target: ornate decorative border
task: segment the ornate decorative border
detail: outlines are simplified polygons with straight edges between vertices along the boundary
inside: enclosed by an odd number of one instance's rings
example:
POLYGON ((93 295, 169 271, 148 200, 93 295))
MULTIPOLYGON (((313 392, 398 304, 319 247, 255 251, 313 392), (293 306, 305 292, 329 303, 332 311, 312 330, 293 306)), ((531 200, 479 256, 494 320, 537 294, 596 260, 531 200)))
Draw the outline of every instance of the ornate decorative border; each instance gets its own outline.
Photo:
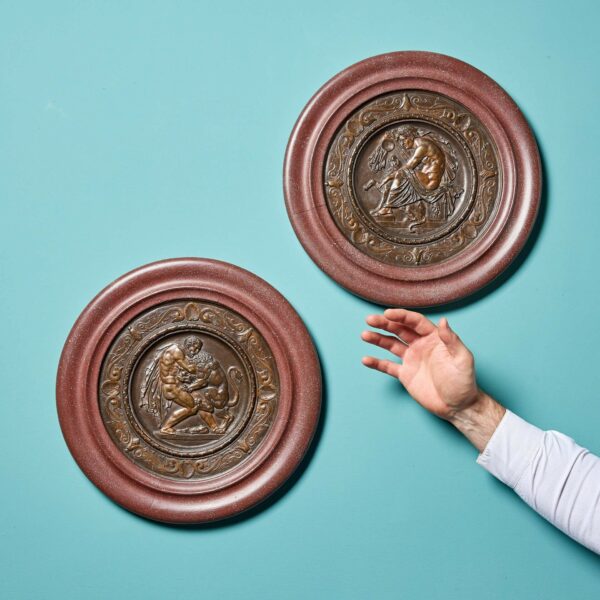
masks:
POLYGON ((325 186, 328 205, 338 226, 347 239, 366 254, 387 263, 405 266, 417 266, 444 261, 460 251, 481 233, 493 212, 495 201, 501 190, 501 183, 495 149, 487 131, 458 104, 449 99, 428 93, 407 91, 375 99, 348 120, 334 138, 328 154, 325 169, 325 186), (474 206, 460 223, 452 223, 452 234, 424 245, 394 243, 377 232, 376 228, 367 226, 356 209, 353 188, 350 183, 353 173, 352 167, 361 144, 373 133, 375 127, 396 122, 400 123, 404 120, 430 122, 444 129, 450 129, 475 162, 476 167, 471 174, 475 189, 474 206))
POLYGON ((274 360, 262 336, 248 321, 226 309, 213 304, 182 300, 154 310, 150 314, 127 325, 112 345, 103 363, 99 389, 101 414, 113 440, 134 462, 141 463, 151 472, 166 476, 188 479, 209 476, 225 468, 229 469, 249 457, 264 438, 276 415, 279 395, 279 378, 274 360), (237 352, 249 371, 252 400, 248 416, 239 437, 234 442, 229 435, 218 447, 195 457, 192 452, 161 451, 138 425, 129 408, 129 383, 133 368, 141 352, 156 340, 151 337, 157 327, 165 324, 177 324, 166 329, 170 333, 179 330, 205 332, 220 338, 237 352))
POLYGON ((129 510, 148 518, 171 523, 199 523, 223 519, 240 513, 258 504, 283 484, 298 466, 310 444, 318 423, 321 397, 321 379, 318 359, 310 337, 299 316, 281 294, 262 279, 236 266, 209 259, 188 258, 163 261, 144 266, 121 277, 98 294, 79 316, 63 348, 57 375, 57 408, 63 435, 74 458, 91 481, 116 502, 129 510), (248 458, 225 472, 202 479, 172 479, 153 474, 129 460, 109 435, 100 414, 99 390, 102 362, 113 342, 126 325, 148 310, 174 300, 188 300, 217 304, 238 314, 259 332, 270 350, 279 375, 280 390, 277 411, 265 436, 248 458))
MULTIPOLYGON (((499 85, 480 71, 465 63, 447 56, 425 52, 395 52, 366 59, 342 71, 319 89, 302 112, 290 136, 284 164, 284 190, 289 218, 303 247, 321 269, 350 291, 368 300, 383 304, 421 307, 443 304, 467 296, 489 283, 507 267, 523 247, 533 227, 538 210, 541 192, 541 163, 534 137, 517 105, 499 85), (339 229, 328 207, 324 189, 327 154, 333 139, 346 121, 359 109, 375 99, 390 93, 425 91, 452 99, 473 115, 489 133, 496 147, 502 184, 499 202, 483 231, 466 248, 443 262, 428 264, 428 258, 417 244, 406 258, 407 264, 388 264, 367 255, 348 240, 339 229)), ((470 222, 463 233, 468 237, 476 232, 476 225, 470 222)), ((474 210, 474 218, 478 222, 481 215, 474 210)))

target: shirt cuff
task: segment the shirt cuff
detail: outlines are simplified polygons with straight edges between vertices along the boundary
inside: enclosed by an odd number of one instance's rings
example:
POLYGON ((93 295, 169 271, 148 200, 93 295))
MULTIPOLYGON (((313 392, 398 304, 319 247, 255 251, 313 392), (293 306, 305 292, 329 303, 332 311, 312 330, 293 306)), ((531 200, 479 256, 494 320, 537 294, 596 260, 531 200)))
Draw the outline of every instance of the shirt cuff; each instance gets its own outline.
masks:
POLYGON ((482 453, 477 457, 477 463, 501 481, 512 488, 516 486, 527 467, 531 462, 543 441, 544 431, 529 423, 507 409, 505 414, 482 453))

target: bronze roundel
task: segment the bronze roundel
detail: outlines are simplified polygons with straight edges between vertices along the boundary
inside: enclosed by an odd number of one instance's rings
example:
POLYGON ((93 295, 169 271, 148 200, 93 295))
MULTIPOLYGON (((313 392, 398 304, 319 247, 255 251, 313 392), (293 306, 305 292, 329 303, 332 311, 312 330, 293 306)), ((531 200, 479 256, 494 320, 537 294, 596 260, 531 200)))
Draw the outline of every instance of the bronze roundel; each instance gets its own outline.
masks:
POLYGON ((306 250, 322 269, 348 289, 368 299, 385 304, 421 306, 440 304, 461 298, 488 283, 506 267, 522 247, 533 225, 540 198, 540 162, 534 138, 517 106, 497 84, 475 68, 449 57, 425 52, 398 52, 372 58, 348 68, 323 86, 305 108, 292 133, 286 154, 284 181, 287 209, 295 230, 306 250))
POLYGON ((114 341, 103 362, 99 387, 100 412, 105 425, 114 442, 137 465, 160 476, 186 480, 209 477, 227 470, 249 458, 267 433, 276 415, 279 395, 279 377, 272 353, 262 335, 245 319, 235 312, 213 303, 179 300, 146 311, 125 327, 114 341))
POLYGON ((370 256, 392 265, 415 266, 441 262, 458 253, 475 240, 494 212, 501 191, 501 178, 495 146, 486 129, 460 105, 448 98, 426 92, 408 91, 379 97, 354 113, 345 123, 334 139, 327 155, 325 189, 328 206, 340 230, 355 246, 370 256), (463 129, 468 119, 470 128, 463 129))
POLYGON ((58 370, 57 397, 60 421, 69 448, 88 477, 113 499, 140 515, 168 522, 197 523, 229 517, 257 504, 282 484, 298 465, 309 444, 318 420, 321 388, 318 361, 310 337, 296 312, 272 287, 255 276, 232 265, 204 259, 183 259, 151 264, 126 275, 101 292, 84 311, 68 337, 58 370))

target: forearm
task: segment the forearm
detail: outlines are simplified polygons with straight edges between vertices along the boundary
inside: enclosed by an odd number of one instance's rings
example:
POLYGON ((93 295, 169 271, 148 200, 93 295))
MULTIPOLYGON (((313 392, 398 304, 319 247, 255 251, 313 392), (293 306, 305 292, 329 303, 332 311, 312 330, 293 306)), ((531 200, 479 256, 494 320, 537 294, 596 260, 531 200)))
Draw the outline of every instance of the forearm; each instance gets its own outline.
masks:
POLYGON ((571 537, 600 555, 600 458, 577 444, 570 438, 556 431, 545 431, 538 451, 524 472, 514 489, 524 500, 545 518, 571 537))
POLYGON ((478 399, 470 406, 465 409, 454 412, 448 419, 477 449, 481 453, 504 416, 506 409, 490 396, 481 390, 478 391, 478 399))
POLYGON ((186 362, 186 361, 182 360, 178 360, 177 363, 182 369, 191 374, 195 373, 196 369, 195 365, 186 362))
MULTIPOLYGON (((547 520, 571 537, 596 552, 600 554, 600 459, 587 451, 565 435, 555 431, 544 431, 525 421, 510 411, 507 410, 476 461, 492 474, 515 491, 522 499, 547 520)), ((488 415, 487 423, 491 423, 494 419, 488 415)))

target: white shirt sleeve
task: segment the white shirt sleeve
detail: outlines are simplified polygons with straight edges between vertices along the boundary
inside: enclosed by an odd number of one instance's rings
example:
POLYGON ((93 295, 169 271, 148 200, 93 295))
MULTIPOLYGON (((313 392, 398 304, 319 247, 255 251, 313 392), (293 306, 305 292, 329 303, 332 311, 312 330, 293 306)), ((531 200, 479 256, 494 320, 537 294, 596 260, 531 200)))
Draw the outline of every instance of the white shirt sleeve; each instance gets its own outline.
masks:
POLYGON ((476 461, 493 475, 510 487, 528 504, 550 522, 571 537, 600 555, 600 458, 579 446, 570 438, 556 431, 542 431, 508 410, 483 451, 476 461))

